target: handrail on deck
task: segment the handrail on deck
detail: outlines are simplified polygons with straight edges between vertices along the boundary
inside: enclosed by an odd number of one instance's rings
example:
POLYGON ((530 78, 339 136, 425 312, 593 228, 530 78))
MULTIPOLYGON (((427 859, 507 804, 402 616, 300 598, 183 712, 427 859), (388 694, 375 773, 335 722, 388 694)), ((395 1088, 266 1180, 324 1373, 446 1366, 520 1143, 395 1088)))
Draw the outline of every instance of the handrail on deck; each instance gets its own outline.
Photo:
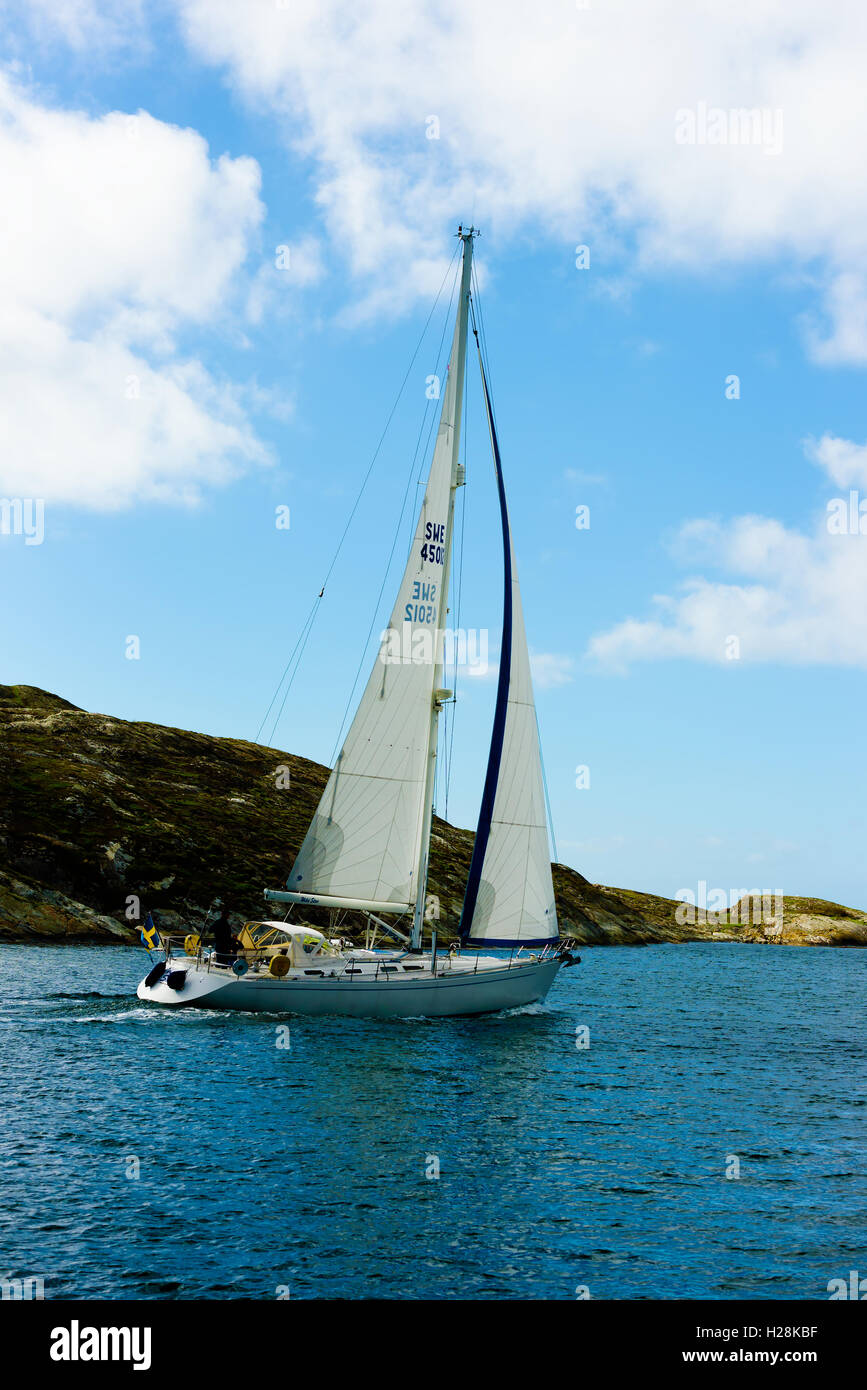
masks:
MULTIPOLYGON (((215 943, 202 943, 201 936, 195 959, 197 965, 204 966, 208 974, 212 968, 231 970, 237 959, 243 959, 248 965, 259 966, 265 964, 278 953, 289 954, 290 946, 277 946, 276 942, 266 945, 262 942, 255 947, 241 947, 229 962, 218 962, 215 943)), ((363 969, 365 961, 337 953, 310 958, 309 965, 289 967, 296 969, 317 969, 330 963, 335 970, 341 962, 343 967, 336 973, 352 982, 357 975, 371 979, 370 972, 363 969)), ((548 960, 564 949, 572 949, 579 944, 570 937, 544 945, 537 953, 522 958, 523 947, 512 948, 506 961, 500 963, 507 968, 548 960)), ((375 982, 382 976, 387 980, 402 972, 392 968, 408 954, 404 952, 378 961, 372 977, 375 982)), ((439 956, 431 972, 433 979, 452 971, 453 959, 461 957, 459 948, 456 955, 439 956)), ((161 935, 168 962, 176 948, 184 946, 186 935, 161 935)), ((480 954, 475 951, 472 974, 478 975, 480 954)))

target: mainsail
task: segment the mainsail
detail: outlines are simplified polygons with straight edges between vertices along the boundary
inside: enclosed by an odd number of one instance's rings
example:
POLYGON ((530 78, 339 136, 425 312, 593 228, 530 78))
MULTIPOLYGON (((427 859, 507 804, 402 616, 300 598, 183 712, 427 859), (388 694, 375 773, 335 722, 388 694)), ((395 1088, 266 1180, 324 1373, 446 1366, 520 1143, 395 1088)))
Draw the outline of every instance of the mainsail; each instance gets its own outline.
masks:
POLYGON ((503 632, 493 732, 478 827, 464 901, 460 930, 463 944, 495 946, 541 945, 557 939, 558 928, 551 870, 541 757, 526 635, 499 450, 488 387, 480 354, 481 370, 499 494, 504 554, 504 597, 503 632))
POLYGON ((288 893, 270 894, 273 898, 400 913, 419 904, 424 890, 432 792, 432 760, 435 756, 437 697, 443 622, 446 615, 454 492, 458 482, 458 459, 472 243, 472 235, 465 237, 460 299, 434 454, 409 558, 380 650, 342 748, 287 881, 288 893))

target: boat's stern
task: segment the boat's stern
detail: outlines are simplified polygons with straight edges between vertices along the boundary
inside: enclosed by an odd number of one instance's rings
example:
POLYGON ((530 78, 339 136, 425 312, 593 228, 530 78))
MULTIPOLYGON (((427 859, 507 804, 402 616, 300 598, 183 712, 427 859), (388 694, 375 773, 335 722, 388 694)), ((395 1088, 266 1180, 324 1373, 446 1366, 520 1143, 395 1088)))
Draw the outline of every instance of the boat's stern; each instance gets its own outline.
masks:
POLYGON ((154 966, 137 988, 137 997, 143 1001, 172 1006, 199 1004, 210 996, 214 996, 234 982, 233 978, 202 970, 193 958, 173 957, 154 966))

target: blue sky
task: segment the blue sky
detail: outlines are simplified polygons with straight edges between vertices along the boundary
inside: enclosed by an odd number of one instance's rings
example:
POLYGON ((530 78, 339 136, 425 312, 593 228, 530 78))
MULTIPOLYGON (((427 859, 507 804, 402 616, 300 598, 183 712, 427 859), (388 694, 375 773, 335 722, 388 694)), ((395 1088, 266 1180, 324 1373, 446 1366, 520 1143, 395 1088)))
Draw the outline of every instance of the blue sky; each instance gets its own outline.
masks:
MULTIPOLYGON (((457 221, 474 218, 492 379, 531 646, 538 662, 537 700, 559 857, 592 880, 671 895, 686 887, 773 888, 866 906, 862 780, 867 537, 828 532, 828 500, 867 495, 863 376, 867 355, 863 182, 865 25, 856 5, 819 17, 806 5, 725 6, 741 27, 661 7, 665 62, 652 80, 643 54, 659 40, 639 5, 565 9, 525 35, 525 6, 388 8, 380 5, 119 5, 80 2, 57 18, 45 3, 16 6, 5 35, 0 146, 4 201, 0 496, 45 499, 45 541, 0 536, 4 612, 1 680, 42 685, 91 710, 244 738, 253 738, 327 568, 446 269, 457 221), (783 112, 783 150, 729 142, 680 147, 673 137, 676 111, 703 103, 783 112), (127 635, 141 638, 141 659, 125 659, 127 635), (275 528, 277 506, 290 507, 290 529, 275 528), (590 788, 576 789, 576 766, 590 767, 590 788), (574 527, 579 504, 590 506, 590 528, 574 527), (275 268, 277 247, 290 247, 289 270, 275 268), (439 140, 425 137, 431 112, 442 122, 439 140), (590 246, 590 267, 575 267, 579 244, 590 246)), ((330 756, 375 609, 446 316, 440 300, 330 581, 274 744, 323 761, 330 756)), ((470 361, 462 625, 497 630, 501 563, 491 470, 476 369, 470 361)), ((456 824, 475 824, 495 683, 462 679, 448 811, 456 824)), ((385 616, 399 573, 394 567, 379 612, 385 616)))

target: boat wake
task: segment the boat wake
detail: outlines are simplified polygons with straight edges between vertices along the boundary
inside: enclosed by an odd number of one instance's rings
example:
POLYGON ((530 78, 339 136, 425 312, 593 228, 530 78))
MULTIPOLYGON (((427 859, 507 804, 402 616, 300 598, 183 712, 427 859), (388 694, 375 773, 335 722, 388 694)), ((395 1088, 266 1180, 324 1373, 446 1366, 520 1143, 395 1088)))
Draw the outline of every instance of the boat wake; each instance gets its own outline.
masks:
POLYGON ((498 1011, 488 1017, 499 1019, 504 1019, 518 1016, 529 1015, 550 1016, 558 1011, 545 1001, 538 1001, 532 1003, 498 1011))
POLYGON ((116 993, 110 994, 106 994, 99 991, 71 992, 60 991, 51 993, 45 997, 52 999, 64 999, 81 1001, 95 999, 103 999, 107 1000, 116 999, 120 1000, 127 999, 129 995, 116 993))
MULTIPOLYGON (((133 1022, 150 1024, 166 1022, 169 1016, 164 1011, 144 1006, 139 1006, 112 1013, 92 1015, 73 1016, 54 1020, 55 1023, 75 1025, 82 1024, 109 1024, 133 1022)), ((225 1022, 225 1014, 221 1011, 210 1009, 199 1009, 194 1012, 183 1010, 178 1011, 172 1015, 174 1024, 181 1022, 200 1022, 204 1019, 218 1019, 225 1022)))

